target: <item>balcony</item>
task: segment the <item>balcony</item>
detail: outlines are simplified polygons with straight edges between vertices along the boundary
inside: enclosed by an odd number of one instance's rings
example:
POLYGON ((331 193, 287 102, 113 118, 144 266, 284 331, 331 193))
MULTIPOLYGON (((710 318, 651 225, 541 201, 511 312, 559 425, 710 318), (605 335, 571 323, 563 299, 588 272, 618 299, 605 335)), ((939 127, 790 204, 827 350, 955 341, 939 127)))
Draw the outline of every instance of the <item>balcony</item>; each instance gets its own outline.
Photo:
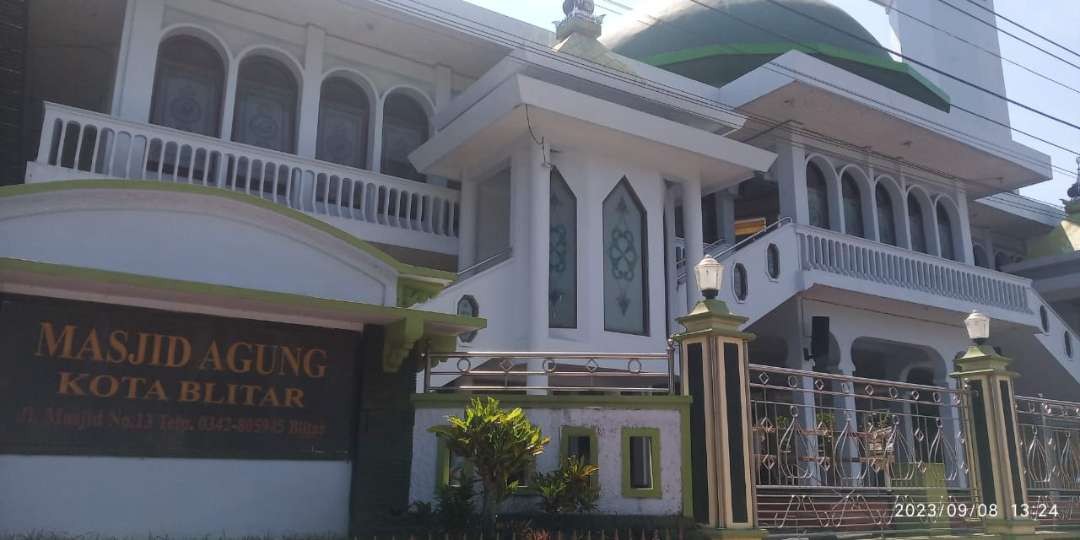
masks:
POLYGON ((447 188, 413 181, 149 124, 131 122, 96 113, 46 102, 38 158, 27 166, 27 182, 101 178, 144 180, 200 185, 249 194, 308 214, 366 240, 449 255, 457 255, 459 192, 447 188))

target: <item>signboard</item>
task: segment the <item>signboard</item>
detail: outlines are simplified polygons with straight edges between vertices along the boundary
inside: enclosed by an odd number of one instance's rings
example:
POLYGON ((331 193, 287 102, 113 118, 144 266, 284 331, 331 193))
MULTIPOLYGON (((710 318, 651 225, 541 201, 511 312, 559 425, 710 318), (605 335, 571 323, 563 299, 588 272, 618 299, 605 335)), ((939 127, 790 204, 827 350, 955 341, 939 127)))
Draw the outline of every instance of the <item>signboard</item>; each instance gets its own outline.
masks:
POLYGON ((348 459, 352 441, 356 362, 360 362, 360 333, 291 325, 177 313, 129 307, 35 297, 0 295, 0 453, 311 459, 348 459))

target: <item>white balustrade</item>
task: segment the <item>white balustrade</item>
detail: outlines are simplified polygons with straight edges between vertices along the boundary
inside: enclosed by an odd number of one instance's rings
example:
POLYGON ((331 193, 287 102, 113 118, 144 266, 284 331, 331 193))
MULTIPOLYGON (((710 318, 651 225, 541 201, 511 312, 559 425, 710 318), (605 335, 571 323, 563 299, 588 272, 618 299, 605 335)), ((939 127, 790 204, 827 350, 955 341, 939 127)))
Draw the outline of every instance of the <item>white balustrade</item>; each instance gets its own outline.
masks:
POLYGON ((910 289, 978 304, 987 305, 1030 314, 1028 295, 1030 280, 970 265, 813 227, 797 226, 802 269, 822 271, 882 284, 910 289))
POLYGON ((97 113, 45 102, 45 111, 36 166, 61 171, 64 178, 109 178, 150 180, 201 185, 245 193, 311 214, 341 218, 445 237, 458 237, 459 192, 447 188, 403 179, 150 124, 129 122, 97 113))

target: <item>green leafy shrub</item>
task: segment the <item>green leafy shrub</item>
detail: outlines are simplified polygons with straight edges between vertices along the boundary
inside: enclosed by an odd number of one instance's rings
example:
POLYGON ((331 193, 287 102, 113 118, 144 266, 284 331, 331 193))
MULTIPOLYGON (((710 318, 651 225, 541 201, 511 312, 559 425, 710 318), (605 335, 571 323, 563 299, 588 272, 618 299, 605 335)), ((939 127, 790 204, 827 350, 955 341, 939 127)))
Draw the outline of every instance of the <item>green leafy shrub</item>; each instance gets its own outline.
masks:
POLYGON ((435 514, 439 526, 443 531, 450 532, 464 531, 475 525, 473 499, 475 495, 475 479, 460 469, 455 469, 451 474, 450 482, 446 485, 439 488, 436 494, 436 507, 435 514))
POLYGON ((599 471, 597 466, 586 463, 575 456, 570 456, 558 470, 534 475, 533 484, 541 499, 540 506, 545 513, 556 514, 579 512, 589 512, 596 509, 596 502, 599 498, 599 487, 595 480, 595 474, 599 471))
POLYGON ((486 526, 494 527, 496 507, 516 491, 519 483, 511 478, 526 469, 550 441, 539 429, 531 423, 520 408, 504 411, 496 399, 488 397, 486 399, 474 398, 465 409, 463 417, 452 416, 448 418, 449 425, 432 427, 428 430, 445 442, 449 449, 473 465, 474 471, 483 489, 482 510, 486 526))

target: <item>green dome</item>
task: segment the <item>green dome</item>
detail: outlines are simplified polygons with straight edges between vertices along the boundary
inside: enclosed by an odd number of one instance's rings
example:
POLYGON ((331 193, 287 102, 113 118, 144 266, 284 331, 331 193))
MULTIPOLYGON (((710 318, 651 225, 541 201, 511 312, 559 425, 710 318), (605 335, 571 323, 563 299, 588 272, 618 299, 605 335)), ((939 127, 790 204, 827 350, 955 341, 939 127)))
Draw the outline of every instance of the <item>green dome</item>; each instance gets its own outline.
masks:
POLYGON ((745 74, 790 50, 799 50, 942 110, 948 110, 948 96, 904 63, 894 61, 865 28, 843 10, 824 0, 694 0, 671 0, 666 3, 653 3, 649 15, 640 17, 644 21, 661 21, 647 26, 636 20, 605 38, 605 44, 615 52, 715 86, 721 86, 745 74), (833 29, 813 19, 827 22, 833 29))

